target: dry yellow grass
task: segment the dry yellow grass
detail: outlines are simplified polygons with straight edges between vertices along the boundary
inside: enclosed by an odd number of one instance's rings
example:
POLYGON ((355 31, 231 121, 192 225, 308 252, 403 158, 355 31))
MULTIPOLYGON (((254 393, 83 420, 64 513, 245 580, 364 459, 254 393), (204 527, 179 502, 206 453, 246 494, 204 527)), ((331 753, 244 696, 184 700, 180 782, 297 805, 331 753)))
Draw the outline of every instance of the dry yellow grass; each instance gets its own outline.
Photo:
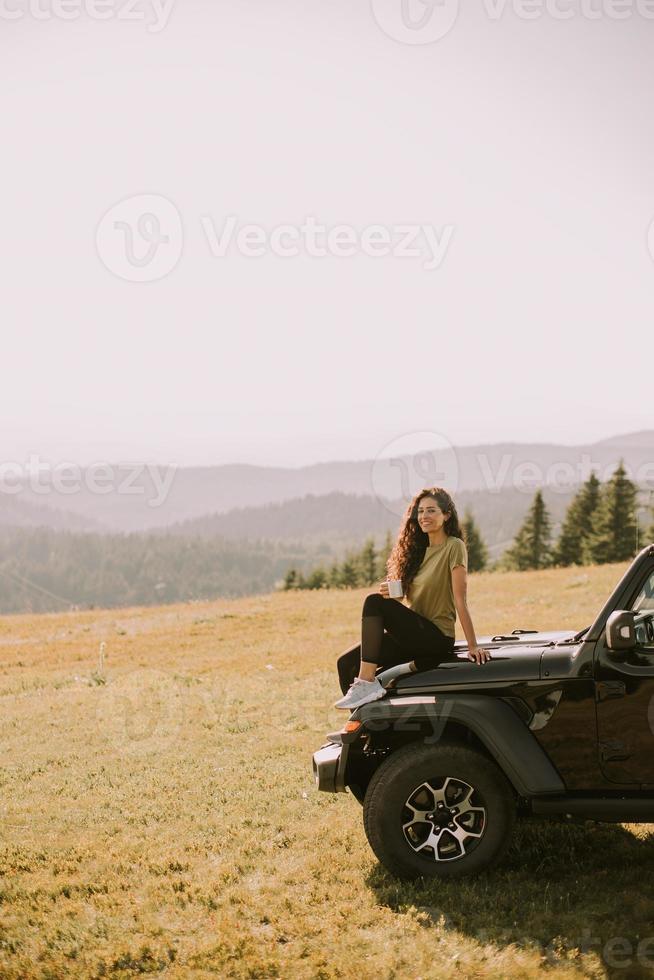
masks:
MULTIPOLYGON (((360 805, 350 796, 317 793, 311 776, 311 754, 346 717, 330 706, 338 693, 335 657, 358 639, 360 608, 367 589, 356 592, 285 593, 236 600, 54 615, 5 617, 0 623, 0 976, 4 978, 130 977, 138 974, 171 977, 389 978, 579 976, 651 976, 654 948, 636 945, 654 934, 654 842, 647 827, 528 825, 520 828, 506 863, 495 872, 460 883, 399 883, 377 865, 363 834, 360 805), (105 681, 98 676, 98 648, 106 642, 105 681)), ((525 573, 477 574, 470 578, 469 601, 478 636, 514 628, 581 628, 589 623, 625 565, 525 573)))

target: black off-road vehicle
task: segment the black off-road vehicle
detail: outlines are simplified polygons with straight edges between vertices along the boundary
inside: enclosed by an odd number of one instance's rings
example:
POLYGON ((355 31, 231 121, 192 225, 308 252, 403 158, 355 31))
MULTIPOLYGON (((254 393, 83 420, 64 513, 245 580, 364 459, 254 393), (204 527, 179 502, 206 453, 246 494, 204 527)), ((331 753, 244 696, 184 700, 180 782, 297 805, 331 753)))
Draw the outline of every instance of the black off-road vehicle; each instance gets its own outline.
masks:
POLYGON ((390 871, 403 878, 473 874, 500 860, 508 846, 515 817, 537 814, 564 819, 654 823, 654 544, 640 551, 590 626, 576 632, 515 629, 510 633, 480 638, 478 643, 491 651, 492 660, 480 666, 466 658, 466 642, 456 642, 457 659, 430 670, 386 678, 377 673, 387 690, 383 698, 354 710, 341 732, 332 734, 313 757, 313 771, 319 790, 352 793, 363 806, 364 829, 375 855, 390 871))

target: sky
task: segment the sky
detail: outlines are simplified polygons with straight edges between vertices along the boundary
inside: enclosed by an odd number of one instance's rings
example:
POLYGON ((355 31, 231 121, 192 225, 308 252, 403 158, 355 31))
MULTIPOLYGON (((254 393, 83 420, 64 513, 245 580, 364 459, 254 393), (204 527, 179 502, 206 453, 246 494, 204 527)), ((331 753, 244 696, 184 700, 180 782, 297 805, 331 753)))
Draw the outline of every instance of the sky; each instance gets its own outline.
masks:
POLYGON ((53 463, 128 459, 182 466, 227 463, 297 466, 329 460, 372 458, 424 431, 456 446, 505 441, 582 443, 652 427, 651 366, 654 302, 654 115, 654 3, 645 0, 470 0, 430 6, 421 0, 237 0, 0 0, 0 110, 3 126, 0 244, 3 310, 2 456, 21 463, 34 453, 53 463))

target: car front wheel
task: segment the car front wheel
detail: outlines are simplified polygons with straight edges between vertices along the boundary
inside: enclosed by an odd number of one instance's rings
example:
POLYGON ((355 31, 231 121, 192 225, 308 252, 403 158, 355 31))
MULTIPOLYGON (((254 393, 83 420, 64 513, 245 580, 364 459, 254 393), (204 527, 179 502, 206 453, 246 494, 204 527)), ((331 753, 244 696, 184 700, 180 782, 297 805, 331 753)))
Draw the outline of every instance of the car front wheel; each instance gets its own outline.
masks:
POLYGON ((369 843, 381 863, 396 876, 407 879, 419 877, 454 877, 477 873, 499 861, 508 848, 515 819, 516 806, 512 788, 496 764, 481 753, 457 744, 431 746, 415 742, 397 750, 377 769, 367 789, 363 807, 364 827, 369 843))

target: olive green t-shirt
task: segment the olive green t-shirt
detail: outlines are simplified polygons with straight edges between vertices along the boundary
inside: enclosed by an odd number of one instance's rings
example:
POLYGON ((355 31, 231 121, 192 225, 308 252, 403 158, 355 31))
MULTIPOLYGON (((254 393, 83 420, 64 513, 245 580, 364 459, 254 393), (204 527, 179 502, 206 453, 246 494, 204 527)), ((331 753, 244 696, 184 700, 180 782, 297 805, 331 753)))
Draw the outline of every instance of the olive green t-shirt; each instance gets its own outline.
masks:
POLYGON ((460 537, 448 536, 447 540, 441 545, 427 547, 422 563, 407 591, 407 605, 416 612, 433 622, 448 636, 454 637, 456 616, 450 569, 462 564, 467 570, 468 559, 466 545, 460 537))

